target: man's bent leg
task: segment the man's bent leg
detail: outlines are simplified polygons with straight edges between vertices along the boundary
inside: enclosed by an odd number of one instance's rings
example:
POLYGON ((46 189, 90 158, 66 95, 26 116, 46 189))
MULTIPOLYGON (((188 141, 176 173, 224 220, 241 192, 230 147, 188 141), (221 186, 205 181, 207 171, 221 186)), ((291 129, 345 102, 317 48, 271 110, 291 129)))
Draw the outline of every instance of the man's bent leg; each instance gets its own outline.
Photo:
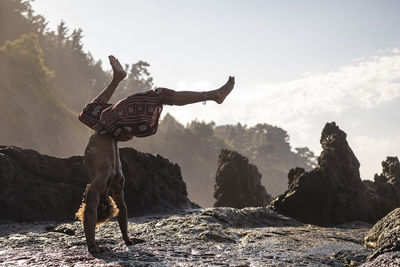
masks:
POLYGON ((93 101, 95 101, 103 103, 108 103, 109 99, 110 99, 119 83, 128 75, 126 73, 117 59, 113 56, 109 56, 110 63, 113 69, 114 73, 113 78, 111 82, 93 101))

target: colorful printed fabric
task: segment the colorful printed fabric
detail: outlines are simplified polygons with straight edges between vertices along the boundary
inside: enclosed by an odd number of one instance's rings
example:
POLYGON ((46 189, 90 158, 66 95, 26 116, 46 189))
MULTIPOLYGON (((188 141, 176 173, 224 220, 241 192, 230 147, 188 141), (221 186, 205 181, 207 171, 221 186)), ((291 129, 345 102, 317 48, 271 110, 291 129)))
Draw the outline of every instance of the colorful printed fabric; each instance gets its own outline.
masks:
POLYGON ((175 91, 165 88, 157 88, 157 89, 135 94, 121 100, 115 104, 106 104, 98 102, 95 100, 87 104, 79 116, 79 120, 84 124, 102 134, 107 134, 115 138, 119 141, 127 141, 135 137, 143 137, 155 134, 158 127, 158 122, 162 109, 162 104, 161 104, 158 96, 161 95, 172 96, 175 91))

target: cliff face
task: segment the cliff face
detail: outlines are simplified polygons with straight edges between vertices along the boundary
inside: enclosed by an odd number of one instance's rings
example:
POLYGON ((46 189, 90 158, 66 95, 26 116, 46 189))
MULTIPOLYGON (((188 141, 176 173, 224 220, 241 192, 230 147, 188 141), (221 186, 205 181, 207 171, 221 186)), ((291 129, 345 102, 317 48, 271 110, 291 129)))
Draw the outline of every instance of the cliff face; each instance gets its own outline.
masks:
POLYGON ((400 199, 396 193, 400 188, 395 177, 399 169, 392 159, 384 164, 384 171, 382 175, 375 178, 375 182, 362 182, 359 173, 359 162, 346 141, 346 135, 334 122, 325 124, 320 140, 323 150, 318 159, 319 167, 307 172, 300 168, 292 169, 289 173, 289 190, 275 199, 271 204, 271 208, 281 213, 307 223, 322 225, 333 225, 353 221, 363 221, 374 223, 400 204, 400 199))
MULTIPOLYGON (((0 187, 3 191, 0 195, 0 218, 4 220, 23 221, 64 220, 74 220, 74 214, 80 204, 85 186, 89 181, 83 166, 83 156, 75 156, 68 158, 57 158, 40 154, 36 151, 14 147, 0 146, 0 187)), ((126 180, 125 193, 129 216, 148 213, 165 211, 196 206, 187 199, 186 186, 182 179, 179 165, 170 163, 166 158, 138 152, 130 148, 120 149, 121 159, 126 180)))
POLYGON ((214 197, 216 198, 215 207, 230 207, 237 208, 265 206, 270 203, 271 197, 267 192, 265 188, 261 183, 261 176, 256 166, 249 163, 247 158, 236 152, 223 149, 219 156, 218 163, 218 167, 215 180, 216 180, 214 197))

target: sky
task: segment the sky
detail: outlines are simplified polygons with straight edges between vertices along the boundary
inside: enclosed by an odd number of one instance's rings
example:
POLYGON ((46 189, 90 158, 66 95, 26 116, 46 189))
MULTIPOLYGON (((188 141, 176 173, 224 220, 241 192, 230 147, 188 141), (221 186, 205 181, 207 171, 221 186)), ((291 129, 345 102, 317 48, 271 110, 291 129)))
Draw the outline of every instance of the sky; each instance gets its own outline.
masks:
POLYGON ((282 127, 288 132, 292 147, 308 147, 318 155, 321 150, 319 142, 321 131, 326 122, 335 121, 339 127, 347 133, 349 143, 361 164, 360 170, 362 179, 373 179, 374 173, 381 173, 381 161, 388 156, 400 156, 400 126, 399 122, 400 91, 400 1, 380 0, 327 1, 311 0, 288 1, 246 0, 117 0, 113 1, 99 0, 36 0, 31 4, 37 13, 47 17, 49 29, 54 30, 62 19, 70 29, 82 28, 84 49, 103 62, 103 67, 110 70, 106 56, 113 54, 124 64, 131 64, 143 59, 150 64, 150 71, 156 85, 173 89, 202 91, 218 88, 233 74, 236 79, 236 87, 221 106, 213 103, 198 104, 182 107, 165 107, 164 113, 169 112, 184 124, 192 120, 216 121, 217 125, 242 123, 251 126, 262 122, 282 127))

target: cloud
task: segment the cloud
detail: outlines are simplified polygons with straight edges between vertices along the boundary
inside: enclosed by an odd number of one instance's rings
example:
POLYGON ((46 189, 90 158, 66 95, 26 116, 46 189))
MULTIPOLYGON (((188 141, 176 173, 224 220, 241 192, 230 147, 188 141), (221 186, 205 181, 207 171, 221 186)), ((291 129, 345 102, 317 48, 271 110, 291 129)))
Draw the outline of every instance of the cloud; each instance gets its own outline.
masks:
MULTIPOLYGON (((373 114, 378 114, 375 119, 385 118, 383 111, 386 104, 400 98, 400 55, 397 48, 369 58, 360 58, 340 67, 333 71, 322 73, 303 73, 299 79, 280 83, 266 83, 255 85, 242 84, 238 76, 236 86, 222 106, 208 101, 206 105, 198 104, 181 107, 173 107, 165 109, 180 121, 186 123, 196 118, 200 120, 214 121, 218 124, 234 124, 238 122, 251 126, 263 122, 281 127, 290 133, 292 147, 303 146, 309 146, 317 155, 320 151, 319 139, 321 131, 325 123, 333 120, 337 121, 339 125, 349 136, 350 143, 361 163, 361 174, 364 179, 372 179, 374 173, 380 172, 380 162, 391 154, 396 155, 400 153, 400 137, 387 136, 386 140, 379 137, 379 132, 373 130, 376 122, 367 120, 358 121, 357 116, 353 116, 352 111, 362 114, 369 109, 373 114), (362 128, 366 135, 359 135, 362 128), (372 132, 375 132, 378 136, 373 136, 372 132)), ((210 90, 218 86, 205 81, 190 83, 182 81, 177 84, 176 90, 190 90, 199 91, 210 90)), ((393 132, 398 132, 399 125, 388 122, 393 132)))
POLYGON ((381 162, 386 159, 387 156, 400 156, 400 135, 393 138, 375 138, 364 135, 354 137, 349 137, 349 143, 353 150, 355 154, 358 158, 361 164, 360 171, 362 179, 373 179, 373 174, 378 173, 380 174, 382 170, 381 162))
POLYGON ((330 112, 341 113, 347 109, 357 107, 369 109, 380 105, 384 103, 400 97, 400 85, 398 81, 400 78, 400 55, 394 54, 391 55, 377 56, 351 64, 342 66, 336 70, 328 73, 313 74, 309 74, 299 79, 284 83, 259 85, 257 91, 263 95, 259 102, 264 102, 274 107, 270 110, 283 115, 284 119, 298 115, 302 116, 317 112, 330 112))
MULTIPOLYGON (((240 84, 240 77, 237 77, 236 87, 222 107, 208 102, 206 107, 202 108, 198 105, 186 107, 182 109, 173 109, 172 113, 185 122, 189 121, 195 117, 205 120, 213 120, 219 123, 231 123, 240 122, 252 125, 262 121, 280 125, 296 124, 301 119, 307 123, 307 118, 316 114, 327 113, 341 114, 351 108, 371 109, 400 97, 400 56, 394 48, 391 54, 371 57, 367 59, 362 59, 340 67, 334 71, 323 73, 305 73, 298 79, 281 83, 265 83, 250 87, 245 84, 240 84)), ((209 90, 217 87, 204 80, 190 84, 184 80, 176 85, 176 90, 191 90, 198 91, 209 90)))

